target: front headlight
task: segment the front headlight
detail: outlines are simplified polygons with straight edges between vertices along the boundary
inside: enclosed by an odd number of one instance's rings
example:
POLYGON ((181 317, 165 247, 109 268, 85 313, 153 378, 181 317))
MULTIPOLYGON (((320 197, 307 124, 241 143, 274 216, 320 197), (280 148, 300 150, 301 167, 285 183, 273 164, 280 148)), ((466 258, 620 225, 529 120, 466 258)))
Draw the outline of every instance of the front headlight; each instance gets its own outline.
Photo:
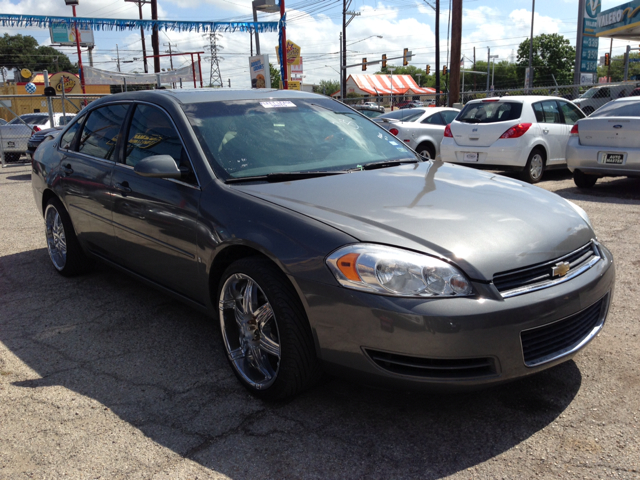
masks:
POLYGON ((456 267, 436 258, 392 247, 370 244, 359 244, 342 247, 328 257, 326 261, 330 269, 340 284, 348 288, 381 294, 406 297, 451 297, 468 296, 473 293, 472 285, 464 274, 456 267))
POLYGON ((593 230, 593 227, 587 214, 586 211, 576 204, 572 202, 573 201, 566 200, 572 207, 593 230))

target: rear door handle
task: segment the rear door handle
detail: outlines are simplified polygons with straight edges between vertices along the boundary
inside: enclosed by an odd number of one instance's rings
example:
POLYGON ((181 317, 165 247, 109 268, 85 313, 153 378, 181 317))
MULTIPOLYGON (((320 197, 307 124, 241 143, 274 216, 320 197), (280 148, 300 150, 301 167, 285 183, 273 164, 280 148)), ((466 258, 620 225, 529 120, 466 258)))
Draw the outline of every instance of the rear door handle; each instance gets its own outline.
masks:
POLYGON ((126 193, 130 193, 133 191, 132 190, 129 186, 128 182, 125 181, 125 182, 115 184, 115 189, 121 192, 126 193))
POLYGON ((70 175, 74 173, 74 171, 71 166, 71 164, 68 164, 63 166, 63 171, 65 175, 70 175))

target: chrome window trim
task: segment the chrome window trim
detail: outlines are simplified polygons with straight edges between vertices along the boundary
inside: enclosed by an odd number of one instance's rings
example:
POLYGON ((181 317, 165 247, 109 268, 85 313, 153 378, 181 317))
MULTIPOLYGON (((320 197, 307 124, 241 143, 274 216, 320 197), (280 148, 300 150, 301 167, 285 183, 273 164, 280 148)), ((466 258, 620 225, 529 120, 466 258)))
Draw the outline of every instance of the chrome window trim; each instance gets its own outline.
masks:
MULTIPOLYGON (((598 242, 593 238, 590 243, 594 253, 594 257, 588 262, 573 270, 563 277, 548 281, 545 281, 505 291, 500 293, 503 298, 508 298, 548 288, 568 281, 580 275, 591 268, 602 259, 598 242)), ((585 247, 583 246, 566 255, 557 258, 547 263, 559 262, 585 247)), ((523 269, 520 271, 525 271, 528 269, 523 269)), ((538 267, 534 266, 531 269, 538 267)))
MULTIPOLYGON (((176 132, 184 150, 186 154, 192 170, 196 178, 197 185, 193 185, 174 179, 170 179, 179 183, 193 187, 199 190, 201 189, 201 183, 197 172, 194 166, 193 162, 189 153, 185 146, 184 140, 183 139, 176 124, 171 116, 168 111, 161 106, 153 103, 141 100, 133 100, 134 105, 142 104, 157 108, 164 112, 164 114, 168 117, 176 132)), ((128 127, 131 128, 131 123, 130 121, 128 127)), ((125 143, 129 140, 124 139, 125 143)), ((135 115, 135 111, 134 109, 133 115, 135 115)), ((127 159, 123 158, 123 162, 127 159)), ((124 165, 127 165, 125 163, 121 163, 124 165)), ((191 128, 190 124, 188 128, 191 128)), ((117 164, 120 164, 118 161, 117 164)))
MULTIPOLYGON (((523 362, 526 367, 534 368, 556 360, 566 356, 572 355, 581 349, 600 333, 604 325, 609 310, 611 299, 611 292, 608 292, 604 301, 604 303, 601 307, 600 317, 598 321, 591 331, 577 344, 541 358, 533 362, 527 363, 524 359, 524 349, 522 343, 522 335, 520 334, 520 343, 523 362)), ((565 320, 567 317, 549 323, 532 328, 523 330, 521 333, 527 332, 546 327, 555 323, 565 320)), ((588 307, 577 313, 579 313, 589 308, 588 307)))

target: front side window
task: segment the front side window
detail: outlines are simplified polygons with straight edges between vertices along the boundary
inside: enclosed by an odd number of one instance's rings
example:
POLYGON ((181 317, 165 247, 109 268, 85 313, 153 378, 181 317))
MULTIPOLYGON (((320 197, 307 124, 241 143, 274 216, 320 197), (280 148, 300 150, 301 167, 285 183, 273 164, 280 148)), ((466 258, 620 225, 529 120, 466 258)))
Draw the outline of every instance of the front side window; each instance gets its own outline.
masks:
POLYGON ((290 100, 247 100, 208 102, 184 105, 183 108, 213 168, 225 179, 257 176, 275 173, 342 171, 360 168, 366 164, 399 160, 416 160, 415 154, 388 132, 347 107, 333 100, 320 98, 304 99, 295 98, 290 100))
POLYGON ((585 116, 578 108, 573 105, 566 102, 559 102, 561 111, 562 111, 564 118, 564 123, 569 125, 573 125, 579 120, 585 116))
POLYGON ((60 148, 65 149, 71 149, 73 140, 76 134, 79 129, 82 122, 80 118, 77 122, 76 122, 62 135, 60 143, 60 148))
POLYGON ((104 159, 111 160, 115 159, 115 151, 121 127, 124 122, 129 106, 124 104, 117 104, 98 108, 90 113, 84 125, 78 146, 78 151, 85 154, 104 159))
POLYGON ((465 123, 494 123, 515 120, 520 118, 522 111, 522 103, 499 101, 481 101, 467 104, 461 112, 457 115, 456 120, 465 123))

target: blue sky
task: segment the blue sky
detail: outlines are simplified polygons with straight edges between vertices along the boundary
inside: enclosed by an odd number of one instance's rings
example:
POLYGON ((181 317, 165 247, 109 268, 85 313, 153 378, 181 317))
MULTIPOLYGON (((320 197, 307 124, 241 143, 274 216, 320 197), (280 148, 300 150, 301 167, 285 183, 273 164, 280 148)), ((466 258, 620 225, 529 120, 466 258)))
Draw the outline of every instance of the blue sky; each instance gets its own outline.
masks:
MULTIPOLYGON (((361 12, 347 28, 348 63, 359 63, 362 57, 377 59, 384 53, 391 57, 401 55, 404 47, 414 52, 412 64, 424 69, 428 63, 434 69, 434 11, 422 0, 353 0, 350 10, 361 12)), ((471 61, 475 45, 477 59, 486 59, 488 47, 502 59, 514 59, 519 44, 529 36, 531 16, 531 0, 464 0, 462 54, 471 61)), ((288 0, 287 7, 289 21, 286 37, 301 46, 304 60, 305 83, 313 83, 323 79, 337 79, 339 40, 342 0, 288 0)), ((251 16, 251 2, 247 0, 159 0, 160 18, 182 20, 249 20, 251 16)), ((578 0, 536 0, 534 35, 542 33, 560 33, 575 43, 578 8, 578 0)), ((225 86, 230 78, 232 87, 249 87, 248 61, 250 42, 249 33, 225 33, 220 43, 224 48, 220 68, 225 86)), ((141 57, 140 32, 111 32, 95 32, 96 46, 94 57, 96 67, 116 71, 116 43, 119 49, 121 61, 141 57)), ((119 0, 80 0, 78 16, 117 18, 138 18, 137 5, 119 0)), ((45 15, 71 15, 71 8, 65 6, 64 0, 0 0, 0 12, 45 15)), ((201 34, 161 32, 160 44, 172 43, 178 51, 202 50, 207 41, 201 34)), ((48 30, 33 28, 0 28, 0 33, 32 35, 42 43, 49 43, 48 30)), ((448 0, 441 0, 441 64, 446 57, 447 43, 448 0)), ((259 36, 263 53, 268 53, 273 64, 278 34, 264 34, 259 36)), ((120 64, 123 71, 143 71, 141 61, 120 64)), ((627 42, 614 41, 613 55, 624 53, 627 42)), ((602 0, 604 10, 620 5, 627 0, 602 0)), ((77 57, 74 48, 60 48, 75 62, 77 57)), ((174 66, 187 65, 188 57, 174 58, 174 66)), ((601 56, 609 47, 609 40, 600 40, 601 56)), ((277 15, 259 14, 259 20, 277 20, 277 15)), ((209 63, 203 63, 203 74, 207 83, 209 76, 209 63)), ((145 18, 150 18, 150 5, 144 5, 143 12, 145 18)), ((147 48, 150 52, 150 37, 146 36, 147 48)), ((362 73, 358 67, 348 73, 362 73)), ((164 59, 162 66, 168 68, 169 61, 164 59)), ((371 66, 367 73, 373 73, 376 69, 371 66)), ((466 61, 466 66, 470 69, 472 62, 466 61)), ((83 62, 88 63, 87 57, 83 54, 83 62)), ((162 50, 169 48, 161 45, 162 50)))

